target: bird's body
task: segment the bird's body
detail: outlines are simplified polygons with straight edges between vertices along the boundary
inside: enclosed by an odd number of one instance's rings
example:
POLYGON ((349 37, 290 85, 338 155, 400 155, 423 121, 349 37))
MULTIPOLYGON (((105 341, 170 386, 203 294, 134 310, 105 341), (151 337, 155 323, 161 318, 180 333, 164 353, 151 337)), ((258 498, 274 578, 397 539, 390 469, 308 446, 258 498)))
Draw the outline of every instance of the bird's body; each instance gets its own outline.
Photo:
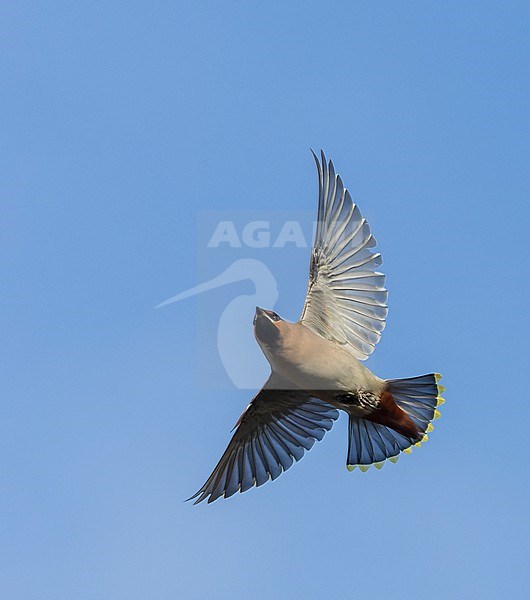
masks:
POLYGON ((290 323, 283 320, 270 321, 269 312, 257 307, 256 325, 264 320, 264 327, 271 326, 278 330, 278 335, 260 337, 260 327, 256 327, 255 332, 257 341, 270 364, 272 373, 282 382, 288 382, 296 388, 309 392, 313 396, 348 413, 351 417, 362 418, 384 424, 392 424, 395 430, 420 438, 419 432, 403 410, 398 407, 387 389, 386 381, 379 378, 353 356, 347 345, 340 345, 325 339, 314 333, 302 323, 290 323))
POLYGON ((279 325, 280 335, 277 343, 272 346, 257 340, 271 366, 272 371, 295 384, 298 388, 310 391, 317 397, 332 403, 337 396, 365 390, 379 395, 384 389, 384 381, 377 377, 359 361, 352 354, 347 348, 325 339, 314 333, 302 323, 289 323, 283 320, 279 325))
POLYGON ((211 502, 221 496, 228 497, 276 478, 304 455, 330 429, 342 410, 349 417, 347 466, 350 471, 358 465, 364 472, 371 464, 380 469, 387 458, 394 463, 401 452, 410 452, 413 446, 420 446, 433 428, 431 421, 439 416, 437 406, 444 402, 440 395, 444 388, 438 384, 440 375, 434 373, 406 379, 385 380, 378 377, 360 362, 371 354, 384 329, 387 312, 384 275, 375 270, 382 263, 380 255, 369 250, 376 244, 368 225, 335 171, 331 160, 328 165, 322 152, 322 163, 315 156, 319 177, 318 219, 311 261, 308 291, 300 322, 289 323, 274 312, 257 307, 254 322, 255 337, 271 368, 271 375, 237 422, 234 436, 210 477, 193 497, 211 502))

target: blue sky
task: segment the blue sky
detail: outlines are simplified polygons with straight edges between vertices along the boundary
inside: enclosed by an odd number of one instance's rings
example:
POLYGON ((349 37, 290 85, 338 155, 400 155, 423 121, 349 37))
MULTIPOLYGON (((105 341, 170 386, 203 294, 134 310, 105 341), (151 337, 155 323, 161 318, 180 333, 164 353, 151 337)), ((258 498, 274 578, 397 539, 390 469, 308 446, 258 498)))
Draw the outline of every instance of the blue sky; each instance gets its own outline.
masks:
MULTIPOLYGON (((0 597, 15 600, 294 598, 522 598, 528 595, 528 428, 525 258, 528 252, 530 8, 526 2, 192 2, 18 2, 5 2, 1 8, 3 92, 0 101, 2 125, 1 349, 0 482, 0 597), (390 292, 388 325, 369 365, 381 377, 410 376, 433 371, 443 372, 447 402, 427 445, 378 472, 346 471, 346 424, 344 419, 298 464, 272 484, 207 506, 182 502, 202 484, 229 440, 229 431, 252 394, 217 376, 206 382, 199 364, 220 359, 207 343, 215 336, 216 310, 250 289, 243 282, 156 310, 156 304, 214 274, 225 258, 204 262, 205 215, 215 211, 237 222, 245 210, 254 215, 311 214, 316 204, 316 178, 309 148, 323 149, 331 156, 377 237, 390 292)), ((304 299, 309 253, 307 249, 279 249, 272 259, 279 287, 278 312, 296 320, 304 299)), ((242 329, 250 331, 252 315, 241 314, 242 329)))

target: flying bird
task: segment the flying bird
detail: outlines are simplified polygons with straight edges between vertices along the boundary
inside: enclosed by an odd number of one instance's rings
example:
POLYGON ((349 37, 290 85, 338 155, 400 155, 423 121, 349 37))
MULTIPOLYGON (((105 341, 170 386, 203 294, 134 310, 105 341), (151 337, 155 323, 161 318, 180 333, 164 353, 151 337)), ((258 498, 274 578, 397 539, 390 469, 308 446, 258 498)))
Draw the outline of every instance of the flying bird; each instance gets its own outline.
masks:
POLYGON ((190 500, 212 502, 222 496, 226 498, 277 478, 328 432, 342 410, 349 418, 348 435, 347 468, 365 471, 372 465, 380 469, 386 460, 396 462, 401 452, 409 453, 426 441, 434 420, 440 416, 438 408, 445 401, 440 395, 446 389, 438 383, 442 375, 435 373, 401 379, 381 379, 361 363, 374 351, 384 328, 388 310, 384 275, 376 270, 382 263, 381 255, 372 251, 376 243, 369 227, 334 168, 321 152, 321 160, 313 153, 318 173, 319 186, 317 223, 311 257, 308 289, 300 320, 295 323, 286 321, 273 311, 257 307, 253 321, 255 338, 271 367, 270 377, 237 421, 233 437, 210 477, 190 500))

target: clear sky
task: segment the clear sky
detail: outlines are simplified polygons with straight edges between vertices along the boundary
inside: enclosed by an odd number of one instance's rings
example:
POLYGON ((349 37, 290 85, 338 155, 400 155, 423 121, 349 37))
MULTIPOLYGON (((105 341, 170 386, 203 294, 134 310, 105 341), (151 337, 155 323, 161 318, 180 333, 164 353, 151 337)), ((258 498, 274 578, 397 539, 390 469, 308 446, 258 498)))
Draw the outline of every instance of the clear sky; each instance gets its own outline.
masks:
MULTIPOLYGON (((5 1, 0 10, 2 78, 1 112, 1 229, 0 598, 8 600, 97 600, 386 598, 487 599, 528 597, 528 376, 527 295, 530 87, 530 5, 525 1, 174 2, 33 2, 5 1), (220 273, 229 264, 220 249, 210 261, 204 245, 215 212, 236 225, 270 218, 272 229, 285 221, 285 210, 307 228, 316 205, 316 175, 309 148, 322 149, 332 158, 377 237, 390 294, 388 327, 368 364, 380 377, 402 377, 442 371, 448 399, 428 443, 396 463, 366 474, 346 471, 346 423, 344 419, 298 464, 273 483, 207 506, 182 502, 202 484, 227 444, 231 427, 253 394, 226 378, 215 344, 220 314, 234 298, 255 293, 251 283, 242 281, 159 309, 155 305, 220 273)), ((243 242, 233 258, 263 258, 278 283, 277 311, 296 320, 305 294, 310 248, 247 249, 243 242)), ((241 332, 251 332, 252 314, 241 310, 241 332)), ((235 330, 233 352, 241 348, 235 330)))

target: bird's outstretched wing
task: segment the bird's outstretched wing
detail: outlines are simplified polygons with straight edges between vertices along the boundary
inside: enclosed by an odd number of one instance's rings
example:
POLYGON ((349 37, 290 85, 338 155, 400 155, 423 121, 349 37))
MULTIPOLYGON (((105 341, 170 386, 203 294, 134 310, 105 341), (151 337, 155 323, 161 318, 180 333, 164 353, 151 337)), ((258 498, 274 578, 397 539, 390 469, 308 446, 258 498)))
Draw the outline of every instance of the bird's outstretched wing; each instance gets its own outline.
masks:
POLYGON ((320 441, 339 416, 339 412, 331 406, 301 390, 278 389, 279 385, 285 387, 286 382, 280 382, 272 374, 264 387, 255 397, 241 416, 236 425, 236 430, 228 446, 214 470, 203 486, 189 500, 196 498, 196 504, 208 498, 208 504, 223 496, 227 498, 238 492, 244 492, 254 486, 260 486, 270 479, 274 480, 284 471, 290 468, 293 462, 300 460, 306 451, 311 449, 316 440, 320 441))
POLYGON ((316 333, 327 339, 347 346, 357 359, 364 360, 370 355, 381 336, 388 310, 386 303, 388 294, 384 286, 384 274, 375 271, 382 261, 381 254, 370 251, 376 244, 368 224, 352 200, 341 179, 335 172, 332 161, 327 162, 322 151, 322 161, 313 153, 317 167, 319 180, 318 218, 311 260, 308 290, 301 318, 301 322, 316 333))

